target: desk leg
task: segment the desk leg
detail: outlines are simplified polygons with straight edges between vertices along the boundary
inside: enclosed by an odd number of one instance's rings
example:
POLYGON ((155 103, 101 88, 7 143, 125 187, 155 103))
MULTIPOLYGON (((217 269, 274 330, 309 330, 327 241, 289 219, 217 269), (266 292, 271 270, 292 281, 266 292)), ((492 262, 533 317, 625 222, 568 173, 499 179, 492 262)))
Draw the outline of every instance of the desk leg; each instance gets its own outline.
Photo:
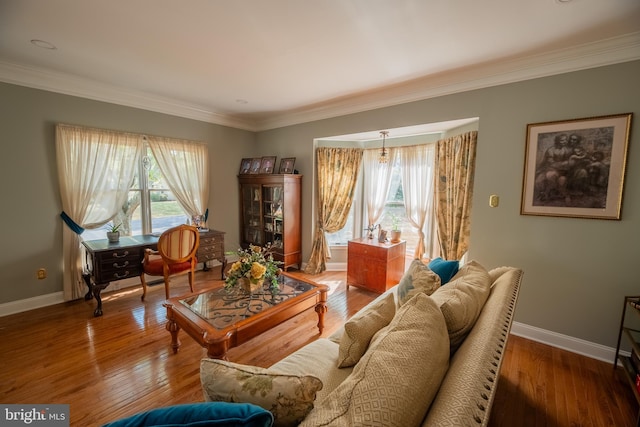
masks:
POLYGON ((88 286, 89 290, 85 296, 85 300, 89 300, 95 298, 97 302, 97 306, 94 312, 94 317, 98 317, 103 315, 102 306, 102 301, 100 295, 101 291, 110 283, 103 285, 97 285, 93 282, 91 274, 83 274, 83 279, 88 286))
POLYGON ((94 317, 98 317, 103 315, 102 306, 102 302, 100 294, 103 288, 107 286, 101 285, 96 285, 94 284, 92 288, 93 288, 93 295, 97 302, 97 306, 95 310, 94 311, 94 317))
POLYGON ((87 301, 93 298, 92 289, 92 285, 91 281, 92 278, 91 274, 85 273, 82 276, 84 281, 88 288, 88 291, 84 298, 87 301))

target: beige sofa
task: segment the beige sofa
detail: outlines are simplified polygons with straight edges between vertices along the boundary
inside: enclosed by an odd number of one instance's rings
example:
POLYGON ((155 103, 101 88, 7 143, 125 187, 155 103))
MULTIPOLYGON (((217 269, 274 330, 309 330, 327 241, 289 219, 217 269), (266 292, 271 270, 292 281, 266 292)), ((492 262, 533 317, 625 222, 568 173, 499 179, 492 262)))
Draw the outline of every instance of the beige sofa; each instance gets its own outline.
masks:
MULTIPOLYGON (((449 283, 424 292, 414 288, 408 295, 401 283, 380 296, 361 310, 344 326, 328 338, 321 338, 305 346, 267 369, 246 366, 223 361, 203 360, 201 366, 201 379, 205 400, 248 401, 271 411, 275 417, 275 425, 297 425, 301 418, 304 426, 328 425, 485 426, 488 422, 523 273, 519 268, 501 267, 488 271, 472 260, 461 268, 449 283), (365 342, 356 342, 363 331, 353 327, 363 323, 376 324, 375 331, 364 331, 365 342), (389 309, 389 300, 393 305, 391 314, 382 312, 389 309), (356 355, 351 361, 349 351, 356 355)), ((426 279, 433 281, 433 274, 419 268, 414 277, 432 274, 426 279)))

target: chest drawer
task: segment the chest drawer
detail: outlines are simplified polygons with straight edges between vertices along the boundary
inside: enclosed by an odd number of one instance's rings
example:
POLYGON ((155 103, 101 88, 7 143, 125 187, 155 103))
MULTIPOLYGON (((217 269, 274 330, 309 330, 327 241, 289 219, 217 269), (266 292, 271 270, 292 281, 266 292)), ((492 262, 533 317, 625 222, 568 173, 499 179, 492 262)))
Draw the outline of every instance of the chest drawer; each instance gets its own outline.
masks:
POLYGON ((197 257, 199 260, 202 259, 211 260, 223 257, 223 247, 222 243, 216 243, 216 244, 204 246, 200 245, 197 251, 197 257))

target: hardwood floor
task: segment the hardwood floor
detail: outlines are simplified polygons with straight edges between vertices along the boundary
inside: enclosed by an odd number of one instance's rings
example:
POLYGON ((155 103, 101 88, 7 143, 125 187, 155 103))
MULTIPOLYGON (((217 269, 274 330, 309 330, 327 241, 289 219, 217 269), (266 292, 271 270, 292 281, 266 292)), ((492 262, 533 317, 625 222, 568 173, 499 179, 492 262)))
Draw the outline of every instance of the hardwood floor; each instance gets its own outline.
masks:
MULTIPOLYGON (((178 354, 171 353, 169 333, 165 330, 164 287, 160 285, 150 288, 145 302, 140 301, 141 289, 137 287, 104 294, 104 317, 93 318, 94 301, 75 301, 0 318, 0 362, 0 400, 4 403, 70 403, 71 426, 95 426, 148 409, 174 404, 203 401, 199 380, 199 362, 206 352, 185 334, 181 333, 182 346, 178 354)), ((634 426, 638 408, 633 395, 619 374, 608 364, 511 335, 507 348, 490 423, 491 427, 537 426, 561 427, 568 426, 634 426)), ((266 367, 318 337, 316 312, 310 310, 229 351, 228 356, 232 361, 266 367)), ((345 293, 346 272, 327 272, 310 278, 331 287, 323 336, 329 336, 348 318, 377 295, 352 287, 345 293)), ((196 274, 196 289, 220 285, 218 268, 196 274)), ((186 293, 189 289, 183 277, 174 282, 171 295, 186 293)))

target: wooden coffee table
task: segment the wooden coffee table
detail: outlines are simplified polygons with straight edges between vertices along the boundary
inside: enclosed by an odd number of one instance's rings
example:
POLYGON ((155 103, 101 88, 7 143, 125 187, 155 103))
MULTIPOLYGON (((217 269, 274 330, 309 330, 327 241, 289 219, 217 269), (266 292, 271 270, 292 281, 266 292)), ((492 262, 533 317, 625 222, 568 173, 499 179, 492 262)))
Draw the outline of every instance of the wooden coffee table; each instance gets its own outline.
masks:
POLYGON ((317 329, 322 333, 324 326, 324 315, 327 310, 326 306, 328 286, 300 279, 283 272, 280 277, 280 289, 276 292, 266 289, 259 290, 250 295, 239 289, 227 290, 221 287, 169 299, 164 305, 167 310, 167 318, 166 329, 171 333, 171 345, 174 353, 178 352, 180 345, 178 336, 180 329, 184 329, 188 334, 207 350, 208 358, 226 359, 226 353, 231 348, 237 346, 308 309, 314 307, 318 315, 317 329))

